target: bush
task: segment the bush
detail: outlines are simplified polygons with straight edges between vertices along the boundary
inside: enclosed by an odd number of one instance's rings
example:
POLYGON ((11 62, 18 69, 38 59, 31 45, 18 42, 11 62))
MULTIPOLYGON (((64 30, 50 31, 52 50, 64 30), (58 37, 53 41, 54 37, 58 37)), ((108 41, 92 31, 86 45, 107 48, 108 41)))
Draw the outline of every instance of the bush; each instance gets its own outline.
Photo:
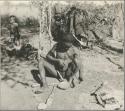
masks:
MULTIPOLYGON (((98 7, 93 4, 85 4, 77 3, 72 6, 69 5, 64 7, 64 6, 61 5, 63 4, 55 4, 53 9, 55 13, 54 14, 55 17, 57 14, 63 15, 65 16, 65 20, 71 21, 70 20, 71 13, 72 14, 75 10, 77 15, 81 15, 79 17, 82 17, 82 18, 80 22, 82 23, 83 30, 85 28, 88 28, 90 30, 96 29, 103 33, 105 33, 103 34, 107 36, 105 37, 112 37, 112 28, 114 20, 116 14, 114 10, 115 10, 115 9, 118 5, 119 4, 112 5, 114 4, 109 5, 109 4, 102 6, 98 6, 98 7), (83 16, 81 14, 81 12, 83 12, 83 16), (74 10, 72 10, 73 8, 74 6, 74 10), (63 7, 63 8, 61 8, 59 7, 63 7), (60 10, 58 9, 60 8, 60 10), (69 19, 67 19, 68 17, 69 19)), ((54 37, 58 37, 60 32, 59 21, 57 26, 56 21, 56 20, 57 19, 53 18, 55 20, 51 20, 55 23, 52 23, 52 33, 54 37)), ((68 23, 67 25, 65 28, 69 27, 68 25, 69 25, 68 23)), ((63 17, 62 19, 64 19, 63 17)), ((81 18, 77 18, 79 19, 81 18)), ((67 23, 69 22, 65 22, 67 23)))

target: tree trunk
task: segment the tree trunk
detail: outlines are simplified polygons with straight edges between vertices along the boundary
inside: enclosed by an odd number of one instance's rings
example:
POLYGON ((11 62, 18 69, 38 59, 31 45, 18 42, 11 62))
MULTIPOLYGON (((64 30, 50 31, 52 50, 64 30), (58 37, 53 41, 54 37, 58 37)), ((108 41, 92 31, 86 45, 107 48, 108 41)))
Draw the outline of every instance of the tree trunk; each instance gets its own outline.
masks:
POLYGON ((51 26, 52 15, 51 14, 51 7, 52 3, 50 3, 49 6, 49 27, 48 32, 49 30, 48 34, 49 33, 50 47, 51 47, 52 43, 51 39, 52 39, 51 26))
POLYGON ((116 11, 114 12, 116 12, 115 19, 114 21, 112 30, 113 38, 114 39, 118 41, 123 41, 124 37, 124 23, 123 14, 122 10, 123 12, 121 5, 123 4, 119 4, 118 7, 115 8, 116 11))

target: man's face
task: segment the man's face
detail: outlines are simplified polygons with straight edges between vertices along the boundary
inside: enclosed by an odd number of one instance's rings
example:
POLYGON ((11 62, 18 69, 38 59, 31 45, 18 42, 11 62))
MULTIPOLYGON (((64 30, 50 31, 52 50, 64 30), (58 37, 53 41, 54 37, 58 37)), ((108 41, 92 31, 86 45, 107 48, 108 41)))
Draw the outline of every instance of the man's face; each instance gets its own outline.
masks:
POLYGON ((68 42, 63 42, 63 46, 65 49, 69 49, 72 45, 72 43, 68 42))
POLYGON ((15 18, 13 17, 10 18, 10 23, 14 23, 15 22, 15 18))

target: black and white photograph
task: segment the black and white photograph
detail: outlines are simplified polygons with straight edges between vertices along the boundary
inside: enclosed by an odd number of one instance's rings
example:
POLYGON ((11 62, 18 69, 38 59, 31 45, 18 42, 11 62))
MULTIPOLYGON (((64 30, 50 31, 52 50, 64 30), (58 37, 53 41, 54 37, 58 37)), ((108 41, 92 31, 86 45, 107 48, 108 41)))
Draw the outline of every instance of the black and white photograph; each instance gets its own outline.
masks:
POLYGON ((35 111, 50 110, 119 110, 124 110, 124 20, 125 22, 124 13, 124 0, 59 0, 11 0, 0 0, 0 58, 1 59, 0 66, 0 110, 31 110, 35 111))

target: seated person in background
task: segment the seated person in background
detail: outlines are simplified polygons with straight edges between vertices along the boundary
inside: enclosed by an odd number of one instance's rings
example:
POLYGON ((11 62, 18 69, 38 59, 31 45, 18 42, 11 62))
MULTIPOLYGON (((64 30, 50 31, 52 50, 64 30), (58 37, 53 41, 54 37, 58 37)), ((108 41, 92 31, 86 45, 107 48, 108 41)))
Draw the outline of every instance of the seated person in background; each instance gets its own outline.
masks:
POLYGON ((53 46, 53 47, 48 53, 46 57, 47 58, 41 58, 38 60, 39 64, 39 68, 41 83, 42 88, 45 89, 48 87, 46 79, 46 75, 54 77, 58 79, 59 77, 58 73, 56 72, 59 72, 62 76, 64 78, 70 83, 68 84, 71 84, 73 76, 75 76, 76 73, 79 72, 79 81, 83 81, 83 69, 80 59, 78 55, 78 53, 76 49, 72 44, 72 43, 74 40, 73 36, 71 35, 73 34, 68 34, 62 38, 61 39, 58 43, 53 46))

